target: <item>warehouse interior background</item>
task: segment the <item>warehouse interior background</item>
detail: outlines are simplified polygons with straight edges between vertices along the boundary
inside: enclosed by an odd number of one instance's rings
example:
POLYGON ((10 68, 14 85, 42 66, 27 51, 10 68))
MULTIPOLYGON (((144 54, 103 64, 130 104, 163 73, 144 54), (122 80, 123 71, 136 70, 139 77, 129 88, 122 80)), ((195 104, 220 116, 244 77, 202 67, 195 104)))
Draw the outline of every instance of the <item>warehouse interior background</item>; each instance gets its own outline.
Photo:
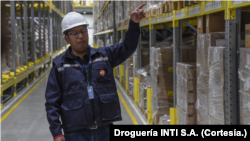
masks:
POLYGON ((46 118, 45 105, 45 91, 49 72, 53 61, 63 55, 69 46, 64 39, 64 35, 61 32, 61 21, 66 14, 73 11, 80 13, 85 17, 88 23, 89 45, 95 48, 104 47, 123 42, 128 29, 131 12, 143 3, 147 4, 142 8, 147 15, 140 23, 141 34, 136 52, 119 66, 112 69, 115 77, 118 95, 120 99, 123 120, 113 124, 178 125, 197 125, 212 124, 227 125, 238 124, 250 125, 250 17, 250 1, 167 1, 97 1, 93 0, 45 1, 1 1, 1 135, 3 140, 18 140, 20 134, 24 140, 31 140, 37 137, 43 140, 50 140, 49 126, 46 118))

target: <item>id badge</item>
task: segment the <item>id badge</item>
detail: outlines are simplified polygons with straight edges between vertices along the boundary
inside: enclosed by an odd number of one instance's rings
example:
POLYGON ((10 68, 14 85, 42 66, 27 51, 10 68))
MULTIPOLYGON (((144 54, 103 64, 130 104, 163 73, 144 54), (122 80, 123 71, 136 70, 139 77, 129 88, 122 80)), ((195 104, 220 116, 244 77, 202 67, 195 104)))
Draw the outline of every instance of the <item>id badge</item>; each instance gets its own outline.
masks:
POLYGON ((87 87, 89 99, 94 99, 94 95, 93 88, 92 86, 89 86, 87 87))

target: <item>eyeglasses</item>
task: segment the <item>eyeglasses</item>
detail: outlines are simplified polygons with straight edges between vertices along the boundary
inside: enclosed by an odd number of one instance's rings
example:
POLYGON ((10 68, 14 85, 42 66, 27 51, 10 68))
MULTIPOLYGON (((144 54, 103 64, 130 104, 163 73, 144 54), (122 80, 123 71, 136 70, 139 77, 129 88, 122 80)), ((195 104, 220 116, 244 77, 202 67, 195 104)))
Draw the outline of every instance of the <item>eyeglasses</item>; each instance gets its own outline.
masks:
POLYGON ((79 37, 79 33, 80 33, 84 36, 87 35, 87 30, 86 29, 82 30, 82 31, 69 34, 66 35, 71 35, 75 38, 78 38, 79 37))

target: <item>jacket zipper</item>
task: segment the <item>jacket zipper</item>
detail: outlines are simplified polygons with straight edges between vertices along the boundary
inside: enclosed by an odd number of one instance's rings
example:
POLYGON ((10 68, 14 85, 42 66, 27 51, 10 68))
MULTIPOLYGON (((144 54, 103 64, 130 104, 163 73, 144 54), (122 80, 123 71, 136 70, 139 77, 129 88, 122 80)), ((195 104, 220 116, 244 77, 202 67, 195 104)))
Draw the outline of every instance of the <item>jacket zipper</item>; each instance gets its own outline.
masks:
MULTIPOLYGON (((87 84, 89 87, 89 82, 88 79, 89 81, 88 77, 89 79, 88 73, 89 72, 85 71, 87 78, 87 84)), ((95 106, 94 99, 92 99, 93 105, 92 109, 93 107, 93 111, 91 108, 91 113, 92 111, 95 112, 95 108, 94 104, 95 106)), ((96 113, 92 113, 93 115, 93 117, 96 125, 95 114, 96 113)), ((94 92, 93 93, 94 95, 94 92)))

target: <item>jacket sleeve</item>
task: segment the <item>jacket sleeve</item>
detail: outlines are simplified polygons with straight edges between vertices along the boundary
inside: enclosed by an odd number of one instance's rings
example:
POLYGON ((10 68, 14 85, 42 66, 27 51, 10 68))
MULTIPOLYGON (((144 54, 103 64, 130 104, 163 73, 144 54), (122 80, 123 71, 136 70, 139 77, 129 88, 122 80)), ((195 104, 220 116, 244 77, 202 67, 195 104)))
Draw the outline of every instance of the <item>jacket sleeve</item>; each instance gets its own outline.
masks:
POLYGON ((47 119, 49 123, 50 127, 49 128, 51 132, 53 137, 55 137, 59 135, 62 135, 61 127, 61 123, 59 119, 59 118, 61 114, 61 90, 62 86, 61 81, 62 83, 61 78, 59 75, 59 73, 53 62, 53 66, 50 72, 49 78, 48 79, 47 86, 45 94, 46 101, 45 105, 47 114, 47 119))
POLYGON ((139 23, 136 23, 130 20, 129 25, 129 27, 127 33, 126 33, 124 41, 120 43, 110 46, 105 48, 108 56, 109 58, 110 63, 112 67, 115 67, 123 62, 132 55, 135 51, 137 47, 140 33, 140 30, 139 23))

